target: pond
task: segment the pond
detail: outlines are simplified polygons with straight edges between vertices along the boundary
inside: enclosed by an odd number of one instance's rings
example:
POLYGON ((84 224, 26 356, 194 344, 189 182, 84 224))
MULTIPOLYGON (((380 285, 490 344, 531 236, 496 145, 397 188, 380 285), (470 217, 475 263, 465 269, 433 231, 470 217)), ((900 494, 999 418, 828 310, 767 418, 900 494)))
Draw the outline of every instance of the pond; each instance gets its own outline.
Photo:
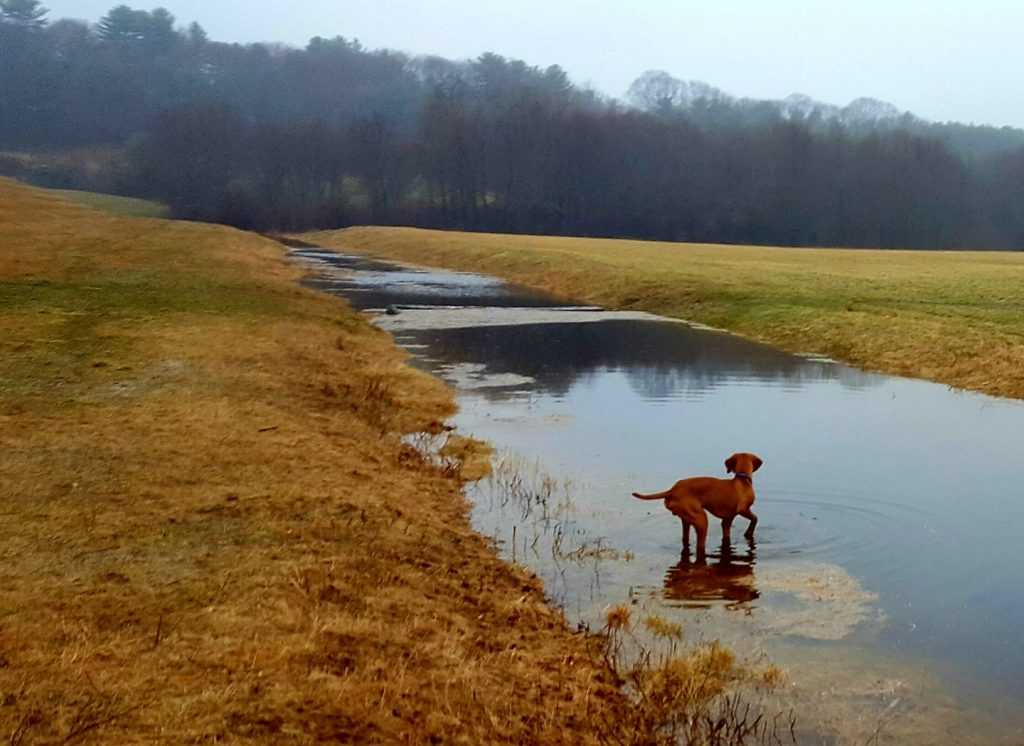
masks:
POLYGON ((374 319, 414 354, 414 364, 452 383, 461 407, 452 424, 498 449, 494 476, 468 488, 477 530, 494 537, 504 555, 536 571, 571 623, 600 628, 604 609, 619 603, 681 622, 690 641, 720 639, 746 655, 765 655, 789 674, 783 695, 814 720, 812 731, 828 742, 1024 743, 1024 575, 1017 558, 1024 532, 1024 403, 950 389, 940 384, 868 373, 818 357, 793 355, 720 332, 658 317, 577 306, 479 275, 418 269, 312 249, 294 252, 315 269, 309 284, 344 296, 357 308, 381 312, 374 319), (722 545, 719 523, 712 519, 706 561, 682 553, 679 522, 660 503, 635 500, 630 493, 662 491, 684 476, 726 476, 723 461, 736 450, 756 452, 765 462, 754 478, 759 522, 753 542, 744 540, 745 519, 738 518, 731 544, 722 545))

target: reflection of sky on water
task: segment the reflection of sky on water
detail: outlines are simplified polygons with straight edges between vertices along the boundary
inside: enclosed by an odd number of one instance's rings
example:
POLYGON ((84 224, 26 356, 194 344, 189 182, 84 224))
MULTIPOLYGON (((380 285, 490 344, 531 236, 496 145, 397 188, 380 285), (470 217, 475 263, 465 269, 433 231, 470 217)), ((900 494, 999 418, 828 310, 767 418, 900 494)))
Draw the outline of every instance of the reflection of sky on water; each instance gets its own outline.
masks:
MULTIPOLYGON (((801 358, 730 335, 694 329, 682 324, 659 321, 608 321, 592 324, 545 324, 427 330, 400 334, 398 338, 402 344, 426 345, 428 359, 459 363, 485 361, 489 373, 514 373, 535 379, 536 389, 554 396, 564 396, 572 386, 609 373, 622 372, 638 395, 651 400, 673 399, 682 395, 698 397, 721 385, 779 383, 795 391, 808 382, 836 380, 845 387, 860 388, 876 384, 881 378, 844 366, 801 358)), ((509 392, 494 388, 488 395, 497 399, 507 396, 509 392)))
MULTIPOLYGON (((315 268, 316 274, 305 281, 309 286, 344 296, 357 309, 381 309, 392 303, 415 305, 455 304, 477 306, 483 305, 498 307, 513 305, 523 307, 551 306, 553 302, 550 297, 527 289, 510 286, 497 279, 476 274, 435 270, 427 272, 361 257, 341 255, 327 251, 305 248, 291 252, 315 268)), ((565 305, 555 301, 554 305, 565 305)))

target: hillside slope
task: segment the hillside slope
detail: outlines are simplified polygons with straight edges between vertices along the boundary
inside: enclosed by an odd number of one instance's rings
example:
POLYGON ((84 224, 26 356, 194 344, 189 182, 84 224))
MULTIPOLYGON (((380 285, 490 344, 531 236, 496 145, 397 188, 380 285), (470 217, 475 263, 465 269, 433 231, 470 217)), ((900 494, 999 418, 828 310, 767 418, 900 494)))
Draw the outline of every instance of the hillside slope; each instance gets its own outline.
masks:
POLYGON ((570 632, 530 575, 503 562, 469 526, 459 478, 426 464, 398 435, 430 426, 453 410, 451 393, 437 381, 410 370, 392 341, 339 301, 298 287, 299 270, 287 262, 279 243, 218 226, 112 216, 0 179, 0 603, 0 734, 12 743, 359 742, 598 742, 602 727, 624 719, 627 707, 599 660, 600 639, 570 632))

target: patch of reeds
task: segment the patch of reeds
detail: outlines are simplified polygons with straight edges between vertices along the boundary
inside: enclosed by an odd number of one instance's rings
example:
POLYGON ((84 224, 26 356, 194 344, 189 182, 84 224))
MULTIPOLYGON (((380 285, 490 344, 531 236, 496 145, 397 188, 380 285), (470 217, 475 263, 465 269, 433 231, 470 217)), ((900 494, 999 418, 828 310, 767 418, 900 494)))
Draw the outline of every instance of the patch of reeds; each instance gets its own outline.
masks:
POLYGON ((695 746, 747 746, 751 744, 796 744, 796 718, 793 712, 771 712, 762 696, 782 682, 782 673, 774 666, 759 667, 742 664, 731 651, 715 641, 690 647, 684 646, 682 626, 656 616, 645 617, 642 625, 655 644, 648 644, 635 630, 630 606, 620 605, 609 609, 602 632, 605 641, 604 662, 610 673, 629 694, 634 704, 624 719, 608 724, 605 741, 610 744, 691 744, 695 746))

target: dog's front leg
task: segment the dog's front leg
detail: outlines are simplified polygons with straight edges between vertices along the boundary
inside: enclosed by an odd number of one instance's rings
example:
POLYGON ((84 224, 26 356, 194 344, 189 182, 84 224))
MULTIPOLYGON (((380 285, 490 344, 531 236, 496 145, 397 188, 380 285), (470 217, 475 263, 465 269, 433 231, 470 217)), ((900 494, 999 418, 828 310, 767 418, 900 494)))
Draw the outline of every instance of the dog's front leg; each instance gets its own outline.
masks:
POLYGON ((749 525, 744 535, 748 540, 753 538, 755 529, 758 522, 758 517, 749 509, 741 513, 741 515, 750 521, 749 525))
POLYGON ((722 519, 722 528, 723 542, 728 544, 730 541, 731 526, 734 519, 734 516, 728 518, 722 519))

